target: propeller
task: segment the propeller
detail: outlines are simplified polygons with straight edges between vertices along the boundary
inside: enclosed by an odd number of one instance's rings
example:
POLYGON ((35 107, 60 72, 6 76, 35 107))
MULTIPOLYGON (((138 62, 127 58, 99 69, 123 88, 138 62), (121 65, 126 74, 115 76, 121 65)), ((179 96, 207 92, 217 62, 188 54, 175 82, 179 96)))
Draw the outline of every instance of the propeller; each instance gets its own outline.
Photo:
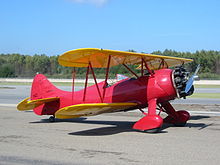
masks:
POLYGON ((194 80, 199 77, 197 75, 197 74, 200 68, 200 64, 199 64, 196 69, 194 73, 189 79, 186 84, 185 91, 185 93, 188 93, 193 85, 194 80))

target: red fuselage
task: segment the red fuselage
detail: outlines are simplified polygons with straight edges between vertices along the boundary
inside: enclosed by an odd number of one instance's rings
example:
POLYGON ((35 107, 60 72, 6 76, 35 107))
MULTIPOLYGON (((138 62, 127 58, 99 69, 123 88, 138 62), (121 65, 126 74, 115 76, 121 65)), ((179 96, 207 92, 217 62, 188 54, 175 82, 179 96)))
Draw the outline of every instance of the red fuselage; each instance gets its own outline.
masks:
MULTIPOLYGON (((136 79, 128 79, 122 80, 118 82, 113 85, 106 87, 105 96, 103 100, 104 103, 112 103, 129 102, 133 102, 138 103, 140 107, 147 107, 150 100, 155 99, 160 103, 168 101, 176 98, 177 96, 176 90, 173 81, 172 74, 173 70, 169 69, 161 69, 156 71, 152 76, 143 76, 136 79)), ((40 89, 33 86, 37 83, 33 82, 32 90, 31 95, 31 100, 40 99, 39 95, 44 98, 49 97, 60 97, 59 101, 48 103, 44 106, 40 106, 34 109, 35 113, 39 115, 53 115, 57 110, 67 106, 78 104, 91 103, 100 103, 102 102, 99 95, 96 85, 94 85, 87 87, 86 92, 85 100, 83 102, 84 92, 85 89, 78 91, 73 92, 63 91, 50 84, 46 84, 50 82, 44 79, 42 83, 40 89), (40 91, 38 90, 42 90, 40 94, 36 94, 40 91), (42 85, 44 83, 46 85, 42 85)), ((103 93, 105 82, 99 82, 98 85, 101 94, 103 93)))

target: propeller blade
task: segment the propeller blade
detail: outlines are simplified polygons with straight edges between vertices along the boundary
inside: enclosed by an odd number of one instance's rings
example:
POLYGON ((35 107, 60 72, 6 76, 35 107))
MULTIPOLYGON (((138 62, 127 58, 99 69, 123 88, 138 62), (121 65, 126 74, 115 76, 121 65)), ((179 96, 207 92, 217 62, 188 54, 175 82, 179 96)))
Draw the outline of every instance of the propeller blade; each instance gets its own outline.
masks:
POLYGON ((200 68, 200 64, 199 63, 194 74, 194 76, 196 76, 200 68))
POLYGON ((188 93, 193 85, 193 83, 196 77, 198 77, 197 74, 200 68, 200 64, 199 64, 196 69, 194 73, 187 82, 186 85, 185 89, 185 93, 188 93))
POLYGON ((193 85, 194 80, 194 76, 195 75, 191 76, 189 80, 187 81, 185 89, 185 93, 188 93, 193 85))

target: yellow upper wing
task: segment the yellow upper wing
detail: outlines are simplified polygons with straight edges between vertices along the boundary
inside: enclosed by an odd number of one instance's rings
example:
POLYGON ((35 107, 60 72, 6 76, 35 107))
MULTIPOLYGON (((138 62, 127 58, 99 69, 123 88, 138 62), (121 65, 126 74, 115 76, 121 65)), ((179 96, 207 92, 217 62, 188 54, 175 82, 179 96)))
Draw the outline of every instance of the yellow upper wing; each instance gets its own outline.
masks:
POLYGON ((74 118, 82 116, 88 116, 97 115, 103 113, 116 111, 123 110, 133 107, 137 105, 137 103, 93 103, 91 104, 79 104, 66 107, 63 108, 58 110, 55 114, 56 118, 64 119, 69 118, 74 118))
POLYGON ((108 58, 110 55, 111 57, 110 67, 115 66, 120 64, 139 65, 142 63, 142 57, 148 64, 150 69, 155 69, 153 70, 159 69, 161 68, 161 64, 165 65, 167 68, 179 65, 193 61, 192 59, 179 58, 175 57, 166 56, 158 55, 148 54, 129 52, 111 50, 107 50, 94 48, 85 48, 81 49, 78 49, 69 51, 65 53, 60 56, 59 57, 58 61, 60 65, 71 67, 87 67, 89 63, 90 62, 94 68, 107 68, 108 58))

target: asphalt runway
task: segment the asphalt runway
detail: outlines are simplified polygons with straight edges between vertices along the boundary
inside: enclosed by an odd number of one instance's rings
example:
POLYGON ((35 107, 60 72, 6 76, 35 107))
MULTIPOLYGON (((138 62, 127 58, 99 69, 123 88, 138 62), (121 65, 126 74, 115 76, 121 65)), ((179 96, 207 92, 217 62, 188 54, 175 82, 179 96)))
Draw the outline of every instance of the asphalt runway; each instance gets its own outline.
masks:
MULTIPOLYGON (((16 104, 20 102, 22 100, 30 96, 30 86, 20 85, 13 85, 11 86, 1 85, 0 94, 0 104, 16 104)), ((172 102, 172 103, 177 104, 220 104, 220 100, 218 99, 200 98, 188 98, 187 96, 187 99, 177 99, 173 101, 172 102)), ((220 88, 196 88, 195 91, 195 93, 220 93, 220 88)), ((69 86, 59 86, 57 87, 63 90, 70 91, 71 91, 73 87, 69 86)), ((84 87, 78 86, 74 89, 77 90, 79 90, 83 88, 84 87)))
MULTIPOLYGON (((31 86, 21 85, 1 85, 0 87, 3 89, 0 89, 0 104, 16 104, 23 100, 24 99, 28 97, 30 97, 31 86)), ((72 87, 70 86, 58 86, 58 88, 63 90, 70 91, 72 90, 72 87)), ((79 90, 83 88, 84 87, 76 87, 75 90, 79 90)))
MULTIPOLYGON (((175 127, 165 124, 162 129, 161 133, 153 134, 138 132, 131 129, 133 124, 142 117, 141 113, 135 111, 129 112, 106 114, 85 118, 65 120, 58 120, 54 123, 50 123, 47 116, 37 116, 32 111, 22 112, 17 111, 15 105, 23 99, 29 96, 30 90, 30 86, 4 86, 0 91, 0 161, 0 165, 27 165, 31 164, 40 165, 56 165, 60 164, 67 165, 101 165, 105 164, 112 165, 134 164, 135 165, 152 164, 156 165, 169 164, 200 164, 218 164, 220 160, 220 106, 213 104, 206 104, 202 101, 203 104, 195 104, 195 100, 192 104, 183 104, 173 103, 176 109, 182 109, 191 110, 191 119, 185 127, 175 127)), ((71 87, 60 86, 61 89, 71 91, 71 87)), ((192 99, 183 100, 182 98, 183 103, 192 99)), ((77 87, 77 91, 83 87, 77 87)))
POLYGON ((54 123, 50 123, 47 116, 40 116, 34 115, 32 111, 20 112, 12 107, 0 107, 0 165, 28 165, 32 164, 37 165, 100 165, 106 164, 111 165, 128 165, 126 164, 139 165, 147 164, 162 165, 166 164, 173 165, 187 164, 200 165, 217 165, 220 161, 220 116, 192 115, 191 119, 185 127, 174 127, 171 125, 164 125, 162 129, 161 133, 154 134, 138 132, 131 129, 134 122, 141 118, 141 114, 136 112, 127 112, 107 114, 86 118, 62 120, 58 120, 54 123))

